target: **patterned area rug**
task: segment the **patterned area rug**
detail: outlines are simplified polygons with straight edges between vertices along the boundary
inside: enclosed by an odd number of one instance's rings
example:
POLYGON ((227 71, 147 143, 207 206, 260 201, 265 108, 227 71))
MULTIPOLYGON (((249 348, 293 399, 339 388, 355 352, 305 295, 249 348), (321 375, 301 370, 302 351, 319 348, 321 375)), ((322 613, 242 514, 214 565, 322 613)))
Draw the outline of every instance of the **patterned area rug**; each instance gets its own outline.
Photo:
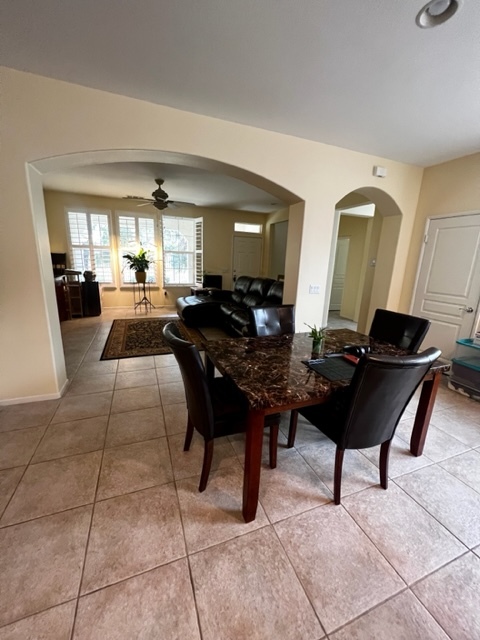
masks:
POLYGON ((172 352, 165 342, 162 333, 163 327, 169 322, 174 322, 184 338, 195 343, 198 348, 202 348, 203 335, 196 329, 188 328, 181 321, 170 318, 153 318, 149 319, 130 319, 114 320, 100 359, 105 360, 167 354, 172 352))

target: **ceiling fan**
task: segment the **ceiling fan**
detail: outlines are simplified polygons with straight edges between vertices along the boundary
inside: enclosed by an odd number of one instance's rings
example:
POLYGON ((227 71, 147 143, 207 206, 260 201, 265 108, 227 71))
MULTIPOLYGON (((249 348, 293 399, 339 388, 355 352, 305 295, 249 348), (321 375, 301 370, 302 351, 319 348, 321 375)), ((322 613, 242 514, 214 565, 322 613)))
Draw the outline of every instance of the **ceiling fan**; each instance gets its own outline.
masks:
POLYGON ((167 208, 178 208, 186 206, 196 206, 195 203, 170 200, 168 198, 168 194, 161 188, 164 183, 164 179, 159 178, 154 181, 159 187, 152 192, 152 198, 146 198, 129 195, 126 196, 122 199, 139 201, 138 207, 150 205, 151 204, 159 210, 164 210, 167 208))

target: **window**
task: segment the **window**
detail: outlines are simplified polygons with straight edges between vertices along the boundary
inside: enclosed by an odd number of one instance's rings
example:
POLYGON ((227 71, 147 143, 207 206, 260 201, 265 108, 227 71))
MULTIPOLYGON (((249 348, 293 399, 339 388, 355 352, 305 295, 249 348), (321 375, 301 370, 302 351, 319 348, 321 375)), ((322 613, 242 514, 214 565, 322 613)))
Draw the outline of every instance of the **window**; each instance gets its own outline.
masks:
MULTIPOLYGON (((118 228, 118 245, 121 275, 122 274, 122 283, 127 284, 135 283, 135 272, 130 269, 122 257, 125 254, 130 252, 137 253, 140 247, 143 247, 148 253, 150 259, 156 260, 157 256, 157 246, 155 234, 156 217, 132 213, 122 214, 117 214, 118 228)), ((147 283, 157 283, 157 271, 156 264, 154 263, 149 266, 147 273, 147 283)))
POLYGON ((237 232, 249 233, 260 234, 262 233, 262 224, 245 223, 235 222, 234 225, 234 231, 237 232))
POLYGON ((72 269, 83 273, 86 270, 95 271, 98 283, 113 283, 111 259, 112 253, 111 248, 109 215, 104 213, 81 211, 68 211, 67 216, 70 250, 72 269))
POLYGON ((192 285, 202 281, 203 263, 203 218, 185 218, 169 216, 162 216, 163 247, 164 265, 164 286, 181 285, 192 285))

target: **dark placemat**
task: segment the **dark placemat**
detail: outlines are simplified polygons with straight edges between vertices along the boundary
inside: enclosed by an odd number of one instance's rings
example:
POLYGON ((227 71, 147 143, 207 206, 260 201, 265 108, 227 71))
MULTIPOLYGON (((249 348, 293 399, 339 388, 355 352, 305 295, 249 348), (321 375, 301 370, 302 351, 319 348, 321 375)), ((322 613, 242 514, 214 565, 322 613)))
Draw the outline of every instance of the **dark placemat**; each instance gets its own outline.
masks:
POLYGON ((352 377, 355 370, 355 365, 341 357, 334 357, 332 358, 326 358, 323 362, 315 363, 311 363, 308 361, 303 362, 308 367, 332 382, 342 380, 350 380, 352 377))

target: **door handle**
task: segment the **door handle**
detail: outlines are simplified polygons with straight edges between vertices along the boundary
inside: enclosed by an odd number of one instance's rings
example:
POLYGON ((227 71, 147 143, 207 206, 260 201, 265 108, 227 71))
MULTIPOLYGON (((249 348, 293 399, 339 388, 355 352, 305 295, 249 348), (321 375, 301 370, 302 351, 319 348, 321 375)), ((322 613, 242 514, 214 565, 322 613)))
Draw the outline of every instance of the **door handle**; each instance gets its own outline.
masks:
POLYGON ((466 312, 467 313, 473 313, 474 309, 473 308, 469 306, 468 307, 464 306, 466 307, 458 307, 459 310, 462 310, 466 312))

